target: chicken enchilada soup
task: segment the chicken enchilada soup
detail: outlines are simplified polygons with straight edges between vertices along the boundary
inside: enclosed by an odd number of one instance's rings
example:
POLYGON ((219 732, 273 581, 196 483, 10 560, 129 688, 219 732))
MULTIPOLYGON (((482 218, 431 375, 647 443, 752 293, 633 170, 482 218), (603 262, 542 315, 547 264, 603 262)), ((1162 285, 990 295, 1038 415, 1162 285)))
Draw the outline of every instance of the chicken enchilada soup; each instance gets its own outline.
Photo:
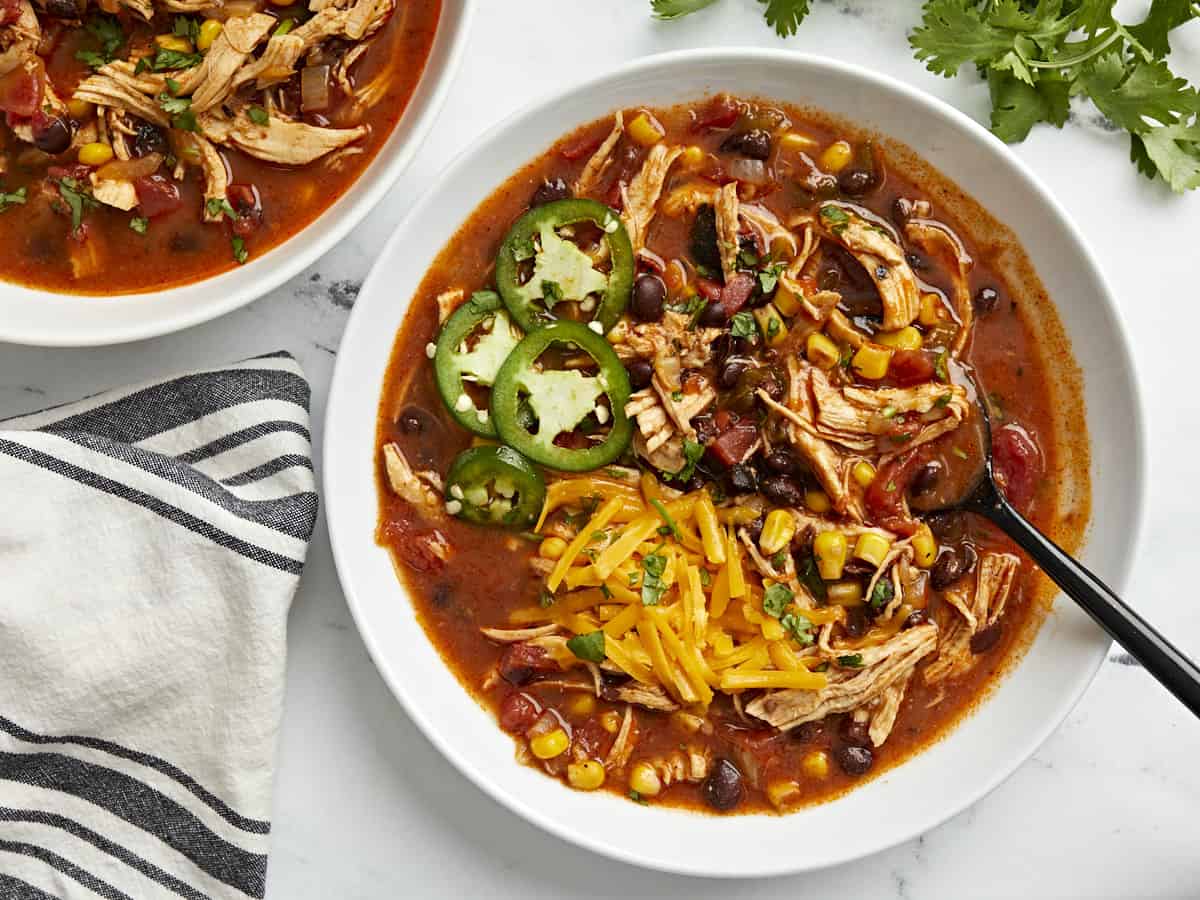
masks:
POLYGON ((1032 272, 1011 276, 1020 253, 970 200, 905 149, 801 109, 720 95, 678 108, 625 110, 566 137, 487 198, 434 262, 414 298, 394 348, 380 409, 377 453, 381 502, 378 538, 390 551, 426 631, 452 670, 515 739, 518 759, 580 790, 609 789, 633 801, 721 811, 786 811, 842 792, 929 744, 978 699, 1034 632, 1048 592, 1027 561, 988 523, 960 512, 918 513, 981 464, 977 402, 988 403, 998 480, 1011 502, 1070 548, 1087 522, 1087 452, 1078 376, 1064 335, 1032 272))
POLYGON ((353 183, 388 137, 421 76, 437 24, 441 0, 44 0, 0 0, 0 278, 57 291, 113 294, 161 288, 193 281, 245 263, 304 228, 353 183))

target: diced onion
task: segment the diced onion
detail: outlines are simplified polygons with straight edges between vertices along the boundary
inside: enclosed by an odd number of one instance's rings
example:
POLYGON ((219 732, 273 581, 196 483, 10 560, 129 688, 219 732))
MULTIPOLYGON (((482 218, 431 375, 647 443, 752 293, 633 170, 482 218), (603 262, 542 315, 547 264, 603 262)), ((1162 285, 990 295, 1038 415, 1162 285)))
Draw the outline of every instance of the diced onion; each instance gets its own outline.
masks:
POLYGON ((160 168, 164 157, 158 153, 149 153, 142 157, 126 160, 113 160, 100 167, 96 172, 96 180, 129 180, 153 174, 160 168))
POLYGON ((330 105, 330 65, 318 65, 305 67, 301 73, 301 109, 306 112, 326 110, 330 105))
POLYGON ((743 157, 736 157, 728 163, 728 172, 730 176, 739 181, 755 185, 764 184, 769 181, 765 161, 743 157))

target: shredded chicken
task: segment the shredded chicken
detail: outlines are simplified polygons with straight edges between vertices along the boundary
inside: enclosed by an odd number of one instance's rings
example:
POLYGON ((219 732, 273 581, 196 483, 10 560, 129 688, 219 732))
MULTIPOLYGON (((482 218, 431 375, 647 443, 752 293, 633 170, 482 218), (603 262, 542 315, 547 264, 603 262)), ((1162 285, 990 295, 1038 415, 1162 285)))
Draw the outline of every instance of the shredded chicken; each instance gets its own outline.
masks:
POLYGON ((739 202, 736 182, 730 182, 722 187, 718 195, 715 208, 718 248, 724 279, 728 282, 736 272, 739 244, 738 237, 740 229, 739 218, 739 202))
POLYGON ((643 685, 636 682, 630 682, 622 685, 603 687, 600 695, 606 700, 613 702, 617 701, 636 705, 650 710, 670 712, 680 709, 677 705, 661 687, 643 685))
POLYGON ((79 84, 74 91, 74 99, 114 108, 145 120, 162 128, 167 128, 170 123, 168 116, 152 98, 142 91, 137 79, 130 73, 128 64, 109 63, 79 84))
POLYGON ((627 705, 625 711, 621 726, 611 748, 604 761, 605 770, 622 770, 628 763, 636 743, 637 729, 632 705, 627 705))
POLYGON ((650 222, 654 218, 665 180, 673 163, 684 151, 679 147, 668 147, 660 143, 651 148, 641 169, 626 187, 622 187, 623 209, 621 218, 629 235, 635 255, 643 249, 650 222))
POLYGON ((422 479, 414 472, 400 448, 394 443, 384 444, 383 451, 386 471, 392 491, 433 518, 440 518, 444 511, 441 497, 430 486, 427 481, 422 479))
POLYGON ((821 207, 819 218, 827 237, 849 251, 866 271, 876 285, 883 305, 883 329, 888 331, 896 330, 910 324, 918 316, 920 299, 915 277, 906 259, 903 249, 880 227, 840 205, 828 204, 821 207))
POLYGON ((707 777, 711 764, 711 752, 707 747, 688 745, 666 754, 643 760, 654 769, 663 787, 667 787, 677 783, 700 783, 707 777))
POLYGON ((767 692, 746 706, 746 712, 784 731, 831 714, 848 712, 883 694, 885 690, 902 678, 909 676, 919 661, 934 651, 937 643, 937 625, 926 623, 901 632, 884 644, 855 651, 862 656, 863 667, 858 669, 833 668, 827 686, 817 691, 784 689, 767 692))
POLYGON ((226 99, 234 90, 233 76, 277 22, 275 17, 260 13, 229 18, 199 66, 189 70, 179 79, 180 85, 177 95, 191 94, 191 110, 197 115, 215 107, 226 99))
POLYGON ((881 746, 891 734, 902 702, 913 673, 911 668, 908 673, 893 683, 883 691, 870 711, 868 735, 873 745, 877 747, 881 746))
POLYGON ((905 229, 906 236, 924 252, 936 258, 951 276, 954 294, 953 303, 958 320, 959 328, 951 347, 951 354, 956 358, 961 356, 971 335, 974 313, 968 278, 974 263, 956 235, 939 222, 926 219, 909 219, 905 229))
POLYGON ((138 203, 137 193, 132 182, 124 179, 109 179, 99 180, 94 172, 89 177, 92 184, 92 195, 99 202, 120 210, 127 211, 134 208, 138 203))
POLYGON ((942 634, 938 643, 937 656, 924 671, 925 681, 930 684, 961 675, 974 665, 974 657, 970 646, 972 636, 995 624, 1003 613, 1016 582, 1020 561, 1015 555, 1004 553, 984 553, 980 559, 974 586, 951 588, 945 592, 945 597, 958 613, 942 634))
POLYGON ((596 191, 604 174, 612 163, 612 153, 624 130, 623 115, 619 110, 614 116, 614 127, 599 147, 589 159, 574 185, 574 195, 579 196, 588 196, 596 191))
POLYGON ((541 626, 518 629, 484 628, 479 629, 483 635, 496 642, 506 644, 513 644, 525 642, 537 638, 553 635, 560 631, 560 627, 554 623, 541 626))
POLYGON ((230 144, 259 159, 284 165, 305 165, 366 135, 368 129, 364 126, 343 129, 325 128, 270 116, 265 124, 255 123, 243 112, 234 118, 228 119, 209 113, 198 117, 203 136, 217 143, 230 144))

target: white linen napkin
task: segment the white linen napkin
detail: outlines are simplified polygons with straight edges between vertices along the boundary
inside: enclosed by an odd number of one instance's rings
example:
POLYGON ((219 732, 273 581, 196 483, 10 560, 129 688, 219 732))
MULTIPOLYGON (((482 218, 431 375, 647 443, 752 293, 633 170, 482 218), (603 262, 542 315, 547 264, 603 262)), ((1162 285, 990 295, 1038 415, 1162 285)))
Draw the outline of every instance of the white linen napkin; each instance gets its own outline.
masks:
POLYGON ((263 897, 265 890, 273 761, 283 696, 287 614, 305 559, 317 511, 308 426, 309 387, 296 361, 282 353, 108 393, 0 423, 0 810, 0 898, 7 900, 141 900, 263 897))

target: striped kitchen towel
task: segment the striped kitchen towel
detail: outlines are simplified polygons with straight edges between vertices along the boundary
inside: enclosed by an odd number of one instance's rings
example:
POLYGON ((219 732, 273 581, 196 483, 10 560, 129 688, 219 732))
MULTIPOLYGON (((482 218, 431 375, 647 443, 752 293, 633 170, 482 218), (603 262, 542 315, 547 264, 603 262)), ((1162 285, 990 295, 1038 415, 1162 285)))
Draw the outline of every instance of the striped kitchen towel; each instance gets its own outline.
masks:
POLYGON ((137 900, 263 897, 265 888, 273 764, 284 686, 286 620, 317 514, 308 425, 309 387, 294 359, 281 353, 109 393, 0 423, 0 832, 0 899, 137 900))

